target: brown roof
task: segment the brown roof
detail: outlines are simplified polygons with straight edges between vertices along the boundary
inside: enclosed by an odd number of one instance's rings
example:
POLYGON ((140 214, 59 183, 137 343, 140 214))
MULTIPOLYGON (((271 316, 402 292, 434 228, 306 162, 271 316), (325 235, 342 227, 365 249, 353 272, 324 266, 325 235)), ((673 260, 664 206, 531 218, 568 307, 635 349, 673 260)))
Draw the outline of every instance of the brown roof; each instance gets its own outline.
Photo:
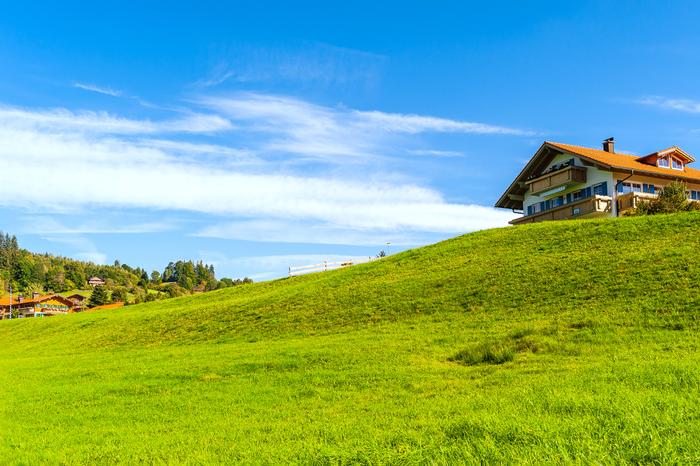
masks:
POLYGON ((24 297, 20 303, 18 296, 19 295, 13 294, 12 298, 12 302, 10 304, 10 297, 8 296, 0 299, 0 306, 4 306, 24 304, 33 304, 40 303, 46 301, 50 299, 56 299, 72 305, 73 303, 66 298, 56 294, 52 294, 39 296, 35 298, 28 297, 24 297))
POLYGON ((83 300, 87 299, 85 296, 77 293, 75 294, 73 294, 67 297, 68 299, 75 300, 83 301, 83 300))
MULTIPOLYGON (((638 157, 633 155, 621 153, 612 153, 601 150, 593 149, 574 145, 552 142, 544 142, 546 144, 573 154, 578 155, 609 167, 624 170, 634 170, 634 171, 686 179, 690 181, 700 182, 700 170, 684 166, 684 170, 675 170, 668 168, 664 168, 644 163, 639 160, 649 156, 638 157)), ((686 154, 678 148, 673 147, 659 152, 657 154, 663 154, 667 152, 671 152, 676 148, 681 154, 686 154)))
POLYGON ((507 189, 501 196, 495 205, 502 208, 519 209, 523 208, 522 196, 528 191, 525 182, 530 174, 539 173, 546 168, 548 163, 556 156, 563 153, 567 153, 581 157, 589 162, 608 169, 683 180, 700 184, 700 170, 684 166, 683 170, 659 167, 649 163, 643 163, 642 160, 650 162, 658 155, 674 154, 688 161, 694 160, 691 156, 675 146, 655 153, 640 157, 633 155, 621 153, 612 153, 602 150, 555 142, 545 141, 507 189))

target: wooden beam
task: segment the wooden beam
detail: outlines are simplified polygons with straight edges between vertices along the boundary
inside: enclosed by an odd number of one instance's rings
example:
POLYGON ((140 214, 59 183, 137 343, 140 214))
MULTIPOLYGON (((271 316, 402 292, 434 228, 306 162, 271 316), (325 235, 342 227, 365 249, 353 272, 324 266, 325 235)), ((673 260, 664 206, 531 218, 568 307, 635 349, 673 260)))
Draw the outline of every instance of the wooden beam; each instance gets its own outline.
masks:
POLYGON ((520 195, 510 194, 508 194, 508 196, 511 200, 518 201, 522 201, 524 200, 524 196, 520 195))

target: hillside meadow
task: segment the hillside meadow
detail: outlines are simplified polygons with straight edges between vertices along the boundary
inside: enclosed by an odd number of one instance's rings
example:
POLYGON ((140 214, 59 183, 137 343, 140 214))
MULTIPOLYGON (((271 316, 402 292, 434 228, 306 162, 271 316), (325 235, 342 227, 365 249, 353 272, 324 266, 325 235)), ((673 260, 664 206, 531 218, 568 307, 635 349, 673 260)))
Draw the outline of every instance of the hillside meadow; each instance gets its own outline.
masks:
POLYGON ((156 463, 343 464, 570 463, 700 463, 700 338, 700 213, 678 215, 547 223, 477 232, 344 270, 249 285, 102 312, 0 322, 0 462, 8 464, 156 463))

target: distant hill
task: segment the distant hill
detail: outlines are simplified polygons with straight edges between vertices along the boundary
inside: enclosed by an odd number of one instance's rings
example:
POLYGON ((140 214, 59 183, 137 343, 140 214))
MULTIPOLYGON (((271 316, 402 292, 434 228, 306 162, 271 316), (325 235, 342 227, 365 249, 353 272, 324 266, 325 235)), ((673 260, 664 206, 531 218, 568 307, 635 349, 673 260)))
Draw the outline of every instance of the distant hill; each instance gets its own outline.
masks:
POLYGON ((385 463, 687 463, 700 462, 700 376, 697 370, 700 363, 700 213, 663 216, 545 223, 478 232, 345 269, 86 314, 0 323, 0 428, 5 432, 53 432, 26 440, 11 436, 0 439, 0 455, 20 463, 105 462, 385 463))
POLYGON ((39 254, 20 248, 16 237, 0 232, 0 297, 8 293, 11 285, 15 293, 47 292, 64 293, 75 290, 89 290, 88 280, 92 277, 97 277, 103 280, 108 291, 121 301, 139 302, 183 295, 197 291, 209 291, 251 282, 250 279, 217 279, 213 265, 183 260, 169 263, 162 272, 153 271, 149 274, 145 269, 122 264, 117 261, 112 265, 101 265, 48 254, 39 254))

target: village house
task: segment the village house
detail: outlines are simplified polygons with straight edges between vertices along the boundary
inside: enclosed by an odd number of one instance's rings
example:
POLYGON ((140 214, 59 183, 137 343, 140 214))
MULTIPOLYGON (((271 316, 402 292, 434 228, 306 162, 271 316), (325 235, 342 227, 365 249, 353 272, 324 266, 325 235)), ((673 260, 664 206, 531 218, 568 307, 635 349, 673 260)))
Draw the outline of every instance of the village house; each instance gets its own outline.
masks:
POLYGON ((603 141, 603 150, 552 142, 544 142, 497 202, 496 207, 511 209, 522 216, 512 220, 510 224, 520 224, 550 220, 618 216, 626 210, 636 207, 640 201, 655 198, 663 187, 674 181, 686 183, 688 199, 700 202, 700 171, 687 165, 695 161, 692 156, 675 146, 643 156, 615 153, 613 137, 603 141))
POLYGON ((102 278, 95 276, 88 278, 88 284, 93 287, 98 286, 104 286, 106 282, 102 278))
POLYGON ((65 314, 74 310, 74 303, 70 300, 59 295, 52 294, 43 296, 38 293, 33 293, 31 298, 18 294, 11 297, 0 298, 0 319, 6 319, 10 317, 10 308, 12 311, 12 316, 19 317, 51 316, 59 314, 65 314))
POLYGON ((66 297, 68 298, 67 299, 71 301, 73 304, 74 310, 78 311, 82 310, 86 303, 87 298, 83 295, 77 293, 66 297))

